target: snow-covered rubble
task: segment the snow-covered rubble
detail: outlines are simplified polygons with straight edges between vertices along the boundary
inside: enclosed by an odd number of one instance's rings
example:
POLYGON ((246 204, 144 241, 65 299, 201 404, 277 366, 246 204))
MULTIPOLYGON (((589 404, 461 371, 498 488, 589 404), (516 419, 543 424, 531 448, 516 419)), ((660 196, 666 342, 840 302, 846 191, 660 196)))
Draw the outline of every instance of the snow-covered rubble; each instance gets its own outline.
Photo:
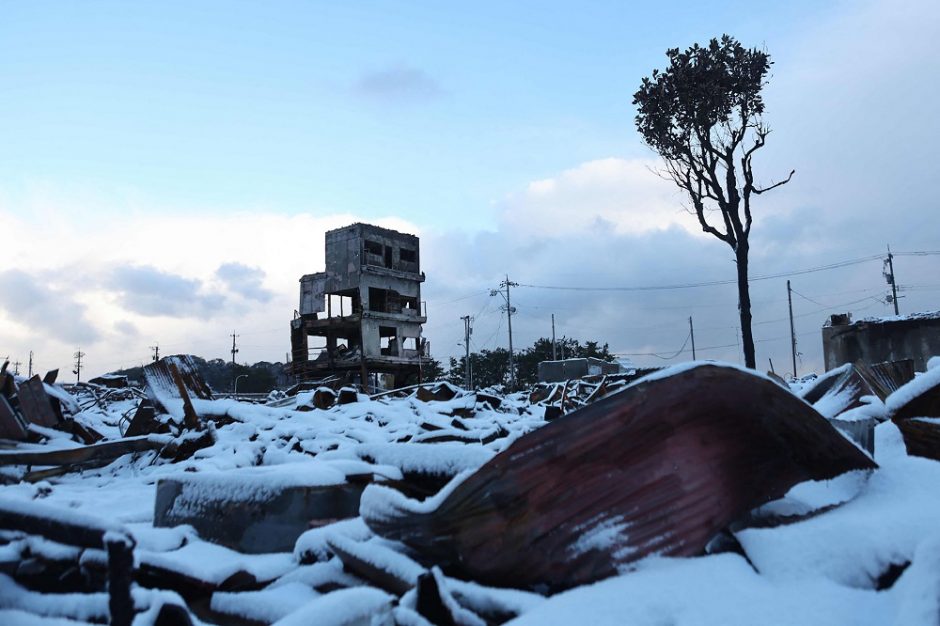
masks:
MULTIPOLYGON (((180 416, 164 420, 168 433, 148 435, 155 448, 123 455, 100 467, 88 467, 29 482, 39 467, 8 466, 0 493, 0 507, 130 535, 136 543, 135 624, 174 623, 305 624, 581 624, 812 624, 940 624, 940 468, 940 461, 909 455, 899 424, 905 407, 940 390, 935 368, 886 398, 865 394, 851 381, 816 399, 825 418, 874 423, 874 469, 794 486, 786 495, 732 526, 732 550, 679 559, 653 553, 601 581, 549 595, 545 586, 488 586, 403 540, 380 536, 369 526, 377 519, 394 519, 404 513, 432 514, 481 468, 511 457, 519 439, 545 426, 544 405, 531 403, 526 395, 480 397, 457 389, 356 397, 356 401, 317 409, 312 392, 262 405, 223 399, 189 399, 207 434, 185 459, 163 454, 166 445, 186 434, 175 398, 160 396, 180 416), (210 499, 246 509, 279 490, 359 485, 366 488, 356 517, 323 520, 288 542, 284 552, 248 554, 214 542, 191 526, 154 527, 158 482, 180 480, 186 495, 178 504, 195 510, 210 499)), ((97 624, 108 619, 107 556, 103 551, 50 540, 39 530, 4 528, 0 522, 0 624, 97 624)), ((55 395, 72 420, 103 435, 105 441, 119 441, 140 398, 129 393, 107 400, 77 389, 73 396, 56 386, 55 395)), ((79 449, 83 443, 46 427, 16 449, 79 449)), ((570 475, 550 490, 562 508, 581 487, 570 475)), ((499 492, 490 491, 499 509, 526 513, 524 502, 498 504, 499 492)), ((655 374, 662 384, 689 367, 655 374)), ((577 419, 551 422, 558 433, 577 419)), ((627 450, 626 442, 608 438, 606 445, 627 450)), ((583 534, 583 547, 603 539, 583 534)), ((619 535, 608 533, 607 543, 617 544, 619 535)), ((584 532, 604 529, 602 520, 584 532)))

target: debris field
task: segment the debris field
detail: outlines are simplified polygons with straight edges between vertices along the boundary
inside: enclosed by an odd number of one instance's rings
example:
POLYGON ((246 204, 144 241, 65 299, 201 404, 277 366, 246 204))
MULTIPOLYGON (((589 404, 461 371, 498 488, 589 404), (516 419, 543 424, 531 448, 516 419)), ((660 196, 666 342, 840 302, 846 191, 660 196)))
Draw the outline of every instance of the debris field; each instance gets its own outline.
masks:
POLYGON ((598 377, 540 386, 526 392, 468 391, 440 381, 370 396, 336 382, 273 393, 262 404, 215 397, 187 356, 173 356, 147 365, 142 390, 112 377, 81 385, 59 386, 53 371, 43 379, 0 374, 0 624, 214 624, 421 625, 568 624, 621 624, 940 624, 940 366, 915 375, 909 364, 845 365, 819 378, 791 384, 727 364, 698 362, 641 375, 598 377))

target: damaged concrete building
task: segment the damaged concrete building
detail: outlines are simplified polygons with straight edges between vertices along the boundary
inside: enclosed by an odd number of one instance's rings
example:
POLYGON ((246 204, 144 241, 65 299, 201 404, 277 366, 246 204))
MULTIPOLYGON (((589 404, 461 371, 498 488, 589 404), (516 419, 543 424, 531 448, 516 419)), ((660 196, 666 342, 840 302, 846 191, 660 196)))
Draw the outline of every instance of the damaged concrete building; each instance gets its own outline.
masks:
POLYGON ((327 232, 325 236, 326 271, 303 276, 300 280, 300 305, 291 322, 292 374, 299 380, 311 380, 333 375, 358 376, 365 384, 371 374, 386 374, 394 377, 393 384, 399 385, 414 377, 420 379, 422 366, 429 356, 428 343, 422 339, 422 326, 427 320, 421 297, 421 284, 426 278, 420 270, 419 237, 367 224, 357 223, 327 232))
POLYGON ((910 314, 903 317, 874 318, 852 321, 850 314, 831 315, 822 329, 822 338, 825 366, 827 371, 846 363, 862 362, 870 365, 878 363, 911 360, 915 371, 926 371, 929 357, 940 354, 940 311, 910 314))

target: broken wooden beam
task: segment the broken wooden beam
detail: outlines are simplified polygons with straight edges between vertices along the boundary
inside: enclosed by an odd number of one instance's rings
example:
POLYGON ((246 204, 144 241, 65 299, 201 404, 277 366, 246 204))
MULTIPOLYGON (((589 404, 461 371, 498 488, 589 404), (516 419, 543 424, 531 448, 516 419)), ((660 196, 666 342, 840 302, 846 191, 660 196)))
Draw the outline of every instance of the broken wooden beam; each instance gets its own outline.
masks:
POLYGON ((114 626, 130 626, 134 616, 134 606, 131 594, 134 572, 133 550, 135 546, 134 540, 122 526, 76 511, 36 502, 29 502, 0 497, 0 528, 21 531, 68 545, 106 550, 108 557, 108 585, 110 624, 114 626))
POLYGON ((73 448, 42 451, 0 451, 0 465, 19 465, 54 466, 86 463, 92 461, 116 458, 125 454, 162 448, 164 444, 144 436, 117 440, 73 448))

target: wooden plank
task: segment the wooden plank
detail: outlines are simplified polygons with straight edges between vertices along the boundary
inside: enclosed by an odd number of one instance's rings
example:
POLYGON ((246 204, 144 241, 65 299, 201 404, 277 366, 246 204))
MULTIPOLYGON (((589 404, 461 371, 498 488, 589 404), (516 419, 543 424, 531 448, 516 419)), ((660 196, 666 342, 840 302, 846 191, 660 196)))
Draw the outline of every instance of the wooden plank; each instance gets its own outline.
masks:
POLYGON ((52 466, 84 463, 95 460, 114 458, 130 453, 162 448, 163 444, 157 441, 151 441, 145 436, 116 440, 82 447, 47 451, 0 451, 0 465, 25 465, 52 466))
POLYGON ((115 626, 131 626, 135 612, 131 592, 134 576, 134 540, 122 527, 101 519, 64 508, 51 506, 44 503, 26 502, 0 498, 0 528, 18 530, 34 535, 39 535, 56 542, 88 548, 105 549, 108 555, 108 584, 110 625, 115 626))

